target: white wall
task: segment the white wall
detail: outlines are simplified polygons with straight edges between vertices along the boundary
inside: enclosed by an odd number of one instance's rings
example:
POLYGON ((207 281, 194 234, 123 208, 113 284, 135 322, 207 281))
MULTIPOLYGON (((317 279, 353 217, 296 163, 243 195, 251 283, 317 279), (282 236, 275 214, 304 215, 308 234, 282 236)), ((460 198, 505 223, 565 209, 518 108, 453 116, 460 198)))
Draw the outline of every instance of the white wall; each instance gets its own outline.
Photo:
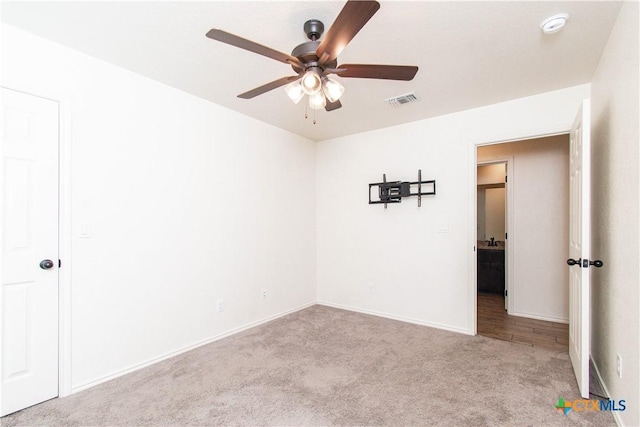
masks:
POLYGON ((474 282, 475 272, 475 176, 476 172, 475 145, 569 130, 582 99, 589 97, 589 85, 584 85, 403 125, 320 142, 318 146, 317 174, 318 232, 318 296, 319 302, 473 334, 475 294, 474 282), (380 181, 383 172, 391 180, 415 180, 420 167, 424 179, 437 179, 437 195, 423 198, 422 207, 418 209, 416 198, 410 198, 385 210, 382 205, 367 205, 368 183, 380 181), (374 293, 369 293, 368 283, 374 283, 374 293))
POLYGON ((477 213, 477 220, 476 224, 477 228, 477 240, 486 240, 485 225, 485 213, 486 207, 485 192, 485 188, 478 187, 476 195, 477 213))
POLYGON ((62 100, 63 146, 71 152, 71 165, 63 165, 63 175, 71 180, 71 259, 63 259, 66 273, 71 269, 71 292, 72 386, 76 390, 164 356, 315 301, 315 144, 311 141, 254 120, 159 83, 3 25, 2 56, 2 85, 62 100), (92 238, 79 238, 80 226, 87 225, 92 238), (226 310, 216 314, 215 302, 224 297, 226 310), (260 289, 268 288, 268 299, 260 300, 260 289))
POLYGON ((569 141, 568 134, 544 138, 478 147, 478 162, 513 157, 509 179, 513 194, 513 206, 511 230, 509 237, 509 254, 512 258, 512 280, 509 284, 510 314, 561 322, 568 322, 569 314, 568 270, 565 262, 568 256, 569 202, 569 141))
POLYGON ((477 167, 477 197, 476 201, 477 205, 477 240, 488 240, 492 237, 499 241, 504 240, 505 233, 506 197, 506 193, 504 185, 500 188, 486 188, 485 184, 504 184, 506 172, 504 163, 482 165, 477 167))
POLYGON ((639 4, 635 2, 624 2, 600 62, 593 80, 592 118, 593 122, 592 143, 592 258, 604 260, 604 268, 592 270, 592 358, 598 369, 612 398, 621 399, 631 402, 626 411, 617 414, 624 425, 633 426, 640 425, 640 341, 639 202, 639 143, 640 139, 639 82, 640 65, 639 54, 639 4), (616 353, 622 356, 623 369, 622 378, 618 378, 616 371, 616 353))
POLYGON ((493 238, 498 241, 503 241, 505 234, 505 219, 506 209, 505 205, 506 199, 505 188, 487 188, 485 191, 485 213, 484 217, 485 223, 485 236, 481 238, 478 236, 478 240, 489 240, 493 238))

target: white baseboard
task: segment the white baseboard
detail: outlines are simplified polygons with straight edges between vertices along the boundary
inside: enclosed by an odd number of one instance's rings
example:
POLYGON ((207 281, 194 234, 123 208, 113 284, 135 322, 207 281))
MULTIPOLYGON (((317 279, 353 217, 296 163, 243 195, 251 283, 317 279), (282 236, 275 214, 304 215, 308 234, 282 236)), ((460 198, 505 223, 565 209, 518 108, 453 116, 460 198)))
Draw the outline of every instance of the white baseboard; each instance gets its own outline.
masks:
POLYGON ((95 380, 76 386, 72 387, 71 393, 76 393, 127 374, 152 365, 205 345, 244 331, 287 315, 304 309, 312 306, 316 304, 314 301, 289 310, 272 315, 258 321, 252 322, 217 335, 180 349, 149 360, 113 373, 95 380))
POLYGON ((392 314, 345 305, 333 303, 326 301, 318 301, 317 304, 340 309, 366 314, 372 315, 385 318, 434 328, 468 335, 474 335, 472 331, 465 329, 452 327, 447 325, 440 324, 407 317, 394 315, 392 314))
MULTIPOLYGON (((605 392, 605 393, 608 398, 612 398, 612 396, 608 389, 606 384, 601 376, 600 371, 595 360, 590 356, 591 364, 593 365, 595 372, 597 378, 605 392)), ((610 411, 612 414, 617 425, 623 427, 624 425, 620 417, 618 412, 614 411, 610 411)))
POLYGON ((569 324, 569 319, 555 317, 545 316, 527 313, 524 313, 512 311, 513 312, 507 313, 510 315, 528 318, 536 320, 541 320, 545 321, 558 323, 569 324))

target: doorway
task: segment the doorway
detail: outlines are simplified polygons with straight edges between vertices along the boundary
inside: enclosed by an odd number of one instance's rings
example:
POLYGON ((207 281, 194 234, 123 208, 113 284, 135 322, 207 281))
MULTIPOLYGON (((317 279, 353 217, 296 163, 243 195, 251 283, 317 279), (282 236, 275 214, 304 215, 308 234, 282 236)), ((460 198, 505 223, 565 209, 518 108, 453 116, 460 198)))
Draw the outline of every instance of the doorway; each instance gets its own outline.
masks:
POLYGON ((506 274, 507 200, 506 187, 507 179, 508 161, 489 162, 478 162, 477 174, 477 293, 490 294, 502 299, 502 306, 508 311, 508 296, 506 274))
POLYGON ((568 273, 563 261, 568 250, 569 193, 568 170, 569 139, 567 134, 481 146, 477 147, 477 254, 477 299, 477 333, 495 338, 566 350, 568 329, 568 273), (503 182, 494 177, 490 182, 482 177, 480 167, 493 166, 504 175, 503 182), (488 272, 491 281, 488 285, 482 282, 488 272), (503 238, 497 237, 503 232, 500 224, 504 225, 503 238), (498 211, 499 206, 504 208, 504 214, 498 211), (502 274, 504 274, 504 294, 502 284, 502 274), (495 219, 488 218, 490 213, 495 219))

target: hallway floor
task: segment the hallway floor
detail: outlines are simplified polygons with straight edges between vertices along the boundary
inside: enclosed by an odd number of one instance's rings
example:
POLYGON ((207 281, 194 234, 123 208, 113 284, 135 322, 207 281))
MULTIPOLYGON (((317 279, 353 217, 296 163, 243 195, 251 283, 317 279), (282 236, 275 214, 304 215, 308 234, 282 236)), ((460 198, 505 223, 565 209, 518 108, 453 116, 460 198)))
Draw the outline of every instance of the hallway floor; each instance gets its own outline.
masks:
POLYGON ((558 323, 526 318, 508 315, 504 307, 504 297, 498 294, 478 293, 477 304, 477 334, 484 336, 526 345, 564 351, 568 351, 568 338, 569 332, 567 324, 558 323))

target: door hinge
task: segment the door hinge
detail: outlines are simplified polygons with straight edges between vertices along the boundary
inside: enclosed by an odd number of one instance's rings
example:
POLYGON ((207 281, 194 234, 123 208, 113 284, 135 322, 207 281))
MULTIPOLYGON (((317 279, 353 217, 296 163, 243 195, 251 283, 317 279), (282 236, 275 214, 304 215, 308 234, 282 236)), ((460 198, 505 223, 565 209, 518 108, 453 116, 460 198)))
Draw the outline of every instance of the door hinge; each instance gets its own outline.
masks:
POLYGON ((508 291, 509 290, 505 289, 505 297, 508 297, 508 291))
POLYGON ((508 176, 505 176, 505 182, 508 182, 508 176))
POLYGON ((508 233, 505 233, 505 240, 509 239, 508 238, 508 233))
POLYGON ((61 268, 62 264, 60 258, 58 261, 59 261, 58 265, 59 263, 58 267, 61 268))

